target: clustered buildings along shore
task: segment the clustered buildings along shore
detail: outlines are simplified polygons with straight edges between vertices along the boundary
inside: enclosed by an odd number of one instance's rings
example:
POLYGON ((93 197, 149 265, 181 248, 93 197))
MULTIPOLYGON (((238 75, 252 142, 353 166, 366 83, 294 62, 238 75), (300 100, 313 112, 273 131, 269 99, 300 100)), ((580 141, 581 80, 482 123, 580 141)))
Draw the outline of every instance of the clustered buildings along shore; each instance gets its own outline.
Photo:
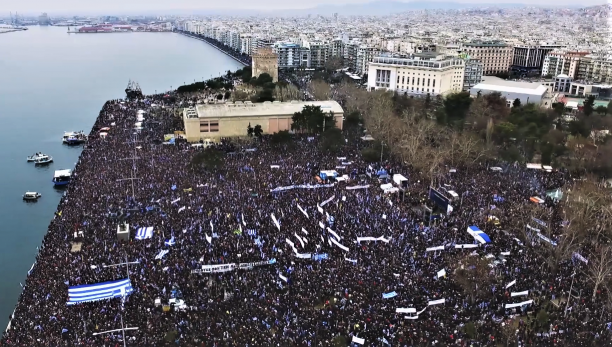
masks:
POLYGON ((591 95, 608 99, 612 82, 612 50, 606 27, 610 7, 605 5, 579 9, 554 9, 532 8, 463 10, 426 10, 401 13, 384 17, 346 17, 334 12, 328 16, 311 16, 299 18, 284 18, 260 17, 238 18, 210 17, 181 19, 176 22, 177 29, 213 39, 243 54, 253 55, 263 48, 271 48, 277 56, 279 70, 316 69, 333 66, 338 62, 352 74, 361 77, 369 90, 382 88, 414 95, 442 95, 462 90, 469 91, 483 81, 483 76, 494 76, 541 83, 548 87, 549 93, 563 93, 583 97, 591 95))

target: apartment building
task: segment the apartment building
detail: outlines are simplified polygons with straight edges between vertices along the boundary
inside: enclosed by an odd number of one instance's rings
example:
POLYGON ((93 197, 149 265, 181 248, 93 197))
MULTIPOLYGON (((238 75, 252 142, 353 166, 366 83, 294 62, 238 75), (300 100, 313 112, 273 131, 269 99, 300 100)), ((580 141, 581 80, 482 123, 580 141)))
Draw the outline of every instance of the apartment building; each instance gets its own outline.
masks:
POLYGON ((575 79, 580 59, 588 54, 588 52, 574 52, 552 51, 545 55, 542 70, 542 76, 551 76, 566 75, 575 79))
POLYGON ((483 64, 478 60, 472 59, 468 56, 459 56, 465 60, 465 68, 463 84, 463 91, 469 91, 473 87, 478 84, 482 82, 483 74, 483 64))
POLYGON ((328 44, 324 42, 320 41, 309 41, 308 45, 310 52, 310 63, 309 68, 321 68, 325 67, 325 65, 330 55, 330 48, 328 44))
POLYGON ((483 75, 492 75, 500 73, 506 73, 510 67, 513 55, 513 48, 505 43, 497 41, 475 41, 463 44, 464 51, 472 59, 480 61, 482 63, 483 71, 483 75))
POLYGON ((240 39, 240 47, 241 45, 240 52, 242 53, 251 56, 253 52, 252 51, 252 46, 253 38, 252 34, 241 34, 240 39))
POLYGON ((295 43, 282 42, 274 43, 273 50, 278 56, 278 68, 281 69, 297 68, 300 67, 301 61, 300 57, 301 53, 301 46, 295 43))
POLYGON ((542 75, 542 69, 546 55, 552 51, 554 51, 564 47, 560 45, 540 45, 536 46, 515 46, 512 62, 510 69, 511 72, 517 75, 534 76, 542 75))
POLYGON ((589 54, 580 59, 576 76, 576 80, 607 84, 612 84, 612 55, 603 55, 589 54))
POLYGON ((442 95, 455 92, 461 92, 463 87, 465 68, 465 60, 457 57, 448 56, 434 52, 414 53, 405 58, 396 58, 385 56, 374 57, 368 68, 368 90, 385 89, 411 95, 442 95))
POLYGON ((331 47, 330 55, 334 57, 344 57, 344 43, 342 39, 341 38, 337 38, 331 41, 331 47))
POLYGON ((362 75, 368 72, 368 64, 373 60, 375 56, 379 54, 379 50, 371 46, 367 45, 362 45, 357 48, 355 63, 354 73, 358 75, 362 75))

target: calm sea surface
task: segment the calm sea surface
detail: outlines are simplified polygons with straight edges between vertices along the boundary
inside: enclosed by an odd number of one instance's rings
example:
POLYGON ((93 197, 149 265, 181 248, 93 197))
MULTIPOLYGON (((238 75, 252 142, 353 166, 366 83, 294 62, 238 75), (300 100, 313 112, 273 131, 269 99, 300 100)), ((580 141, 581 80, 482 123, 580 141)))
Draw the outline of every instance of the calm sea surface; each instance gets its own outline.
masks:
POLYGON ((165 91, 183 84, 210 78, 228 70, 234 70, 243 66, 205 43, 173 33, 66 34, 66 27, 30 27, 28 31, 0 34, 0 158, 0 329, 3 331, 16 304, 28 271, 34 261, 36 253, 62 194, 53 188, 51 181, 54 170, 74 167, 81 149, 61 145, 61 139, 64 131, 90 130, 105 100, 123 97, 129 79, 137 81, 145 94, 165 91), (44 168, 37 168, 25 158, 40 150, 53 157, 55 162, 44 168), (21 196, 27 191, 41 192, 42 197, 37 203, 24 203, 21 196))

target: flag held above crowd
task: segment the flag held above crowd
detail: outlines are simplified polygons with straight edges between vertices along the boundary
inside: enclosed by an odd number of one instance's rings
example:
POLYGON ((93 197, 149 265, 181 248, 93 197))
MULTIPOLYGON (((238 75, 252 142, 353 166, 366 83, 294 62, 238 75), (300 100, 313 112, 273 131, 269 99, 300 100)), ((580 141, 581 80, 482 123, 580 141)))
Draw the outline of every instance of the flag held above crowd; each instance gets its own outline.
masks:
POLYGON ((476 226, 470 226, 467 228, 467 232, 478 242, 482 244, 488 243, 492 242, 491 241, 488 235, 486 234, 476 226))
POLYGON ((130 279, 123 279, 121 280, 113 281, 69 287, 68 292, 69 299, 66 305, 73 305, 82 303, 114 298, 123 297, 132 293, 133 291, 130 279))

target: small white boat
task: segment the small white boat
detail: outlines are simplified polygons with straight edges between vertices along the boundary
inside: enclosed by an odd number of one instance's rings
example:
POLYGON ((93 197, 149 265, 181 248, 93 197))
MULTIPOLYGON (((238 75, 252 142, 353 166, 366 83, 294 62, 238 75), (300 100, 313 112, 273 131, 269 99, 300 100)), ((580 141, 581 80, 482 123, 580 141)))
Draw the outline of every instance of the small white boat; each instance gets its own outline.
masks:
POLYGON ((84 143, 87 139, 87 135, 82 131, 78 131, 80 132, 65 132, 62 138, 62 142, 65 144, 70 145, 78 145, 84 143))
POLYGON ((27 159, 28 162, 35 162, 38 158, 46 156, 46 155, 41 152, 38 152, 31 156, 28 156, 27 159))
POLYGON ((53 158, 52 157, 47 155, 42 155, 44 156, 40 156, 34 161, 35 165, 44 165, 53 162, 53 158))
POLYGON ((42 196, 40 193, 34 192, 26 192, 23 196, 23 200, 32 201, 36 201, 42 196))

